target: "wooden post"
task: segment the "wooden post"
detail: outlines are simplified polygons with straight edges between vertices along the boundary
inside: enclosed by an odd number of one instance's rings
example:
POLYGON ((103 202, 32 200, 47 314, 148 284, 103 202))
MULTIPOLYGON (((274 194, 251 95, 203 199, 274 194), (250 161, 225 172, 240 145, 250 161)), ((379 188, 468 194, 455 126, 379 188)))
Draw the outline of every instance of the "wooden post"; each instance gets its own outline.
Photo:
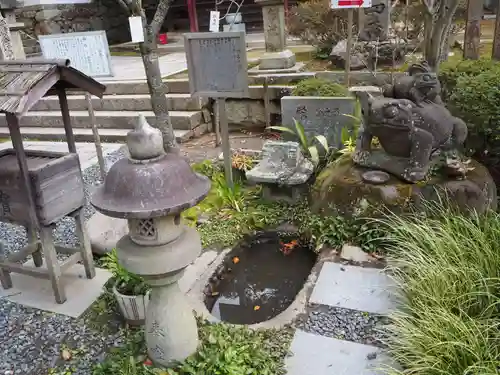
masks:
POLYGON ((497 9, 495 23, 494 38, 492 54, 492 59, 499 60, 500 60, 500 4, 498 4, 497 9))
POLYGON ((100 174, 103 183, 105 180, 106 172, 105 168, 105 164, 102 147, 98 130, 96 122, 94 110, 93 110, 91 94, 87 92, 85 94, 87 104, 88 112, 91 123, 94 140, 98 162, 100 169, 100 174))
POLYGON ((227 117, 226 108, 225 98, 218 98, 219 122, 221 130, 222 142, 222 148, 224 160, 224 169, 227 183, 228 187, 233 188, 232 167, 232 156, 230 146, 228 121, 227 117))
POLYGON ((220 103, 221 102, 217 101, 217 109, 218 110, 214 111, 215 120, 214 122, 215 142, 215 148, 216 148, 221 144, 221 140, 220 129, 221 129, 220 122, 220 111, 219 109, 220 103))
POLYGON ((347 39, 346 54, 345 67, 345 71, 346 77, 345 75, 346 86, 349 87, 350 85, 350 70, 351 66, 350 62, 352 45, 352 38, 353 16, 353 9, 349 7, 348 12, 348 32, 347 39))
POLYGON ((467 7, 467 17, 465 34, 464 39, 464 59, 479 59, 480 55, 480 23, 482 18, 483 12, 483 2, 475 0, 468 0, 467 7))
POLYGON ((69 109, 66 93, 64 88, 58 89, 58 94, 63 121, 68 148, 70 153, 76 153, 76 145, 74 136, 71 124, 69 109))
POLYGON ((271 126, 271 118, 270 107, 269 88, 269 84, 268 77, 265 77, 263 86, 264 92, 264 111, 265 115, 266 127, 267 128, 271 126))
POLYGON ((16 115, 7 112, 6 117, 12 143, 15 150, 21 177, 22 184, 25 191, 26 198, 28 203, 28 208, 31 224, 31 228, 35 229, 39 229, 40 225, 38 220, 32 187, 25 153, 22 140, 22 136, 20 131, 19 120, 16 115))

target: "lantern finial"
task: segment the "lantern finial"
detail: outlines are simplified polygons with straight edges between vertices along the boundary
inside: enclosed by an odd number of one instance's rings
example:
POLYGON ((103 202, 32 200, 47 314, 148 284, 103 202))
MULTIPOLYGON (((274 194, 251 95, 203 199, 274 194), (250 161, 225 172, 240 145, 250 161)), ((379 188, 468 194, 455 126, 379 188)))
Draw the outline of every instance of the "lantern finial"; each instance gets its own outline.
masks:
POLYGON ((127 144, 131 158, 137 160, 144 160, 156 158, 164 154, 163 139, 161 131, 150 126, 143 114, 139 114, 137 124, 134 130, 130 131, 127 135, 127 144))

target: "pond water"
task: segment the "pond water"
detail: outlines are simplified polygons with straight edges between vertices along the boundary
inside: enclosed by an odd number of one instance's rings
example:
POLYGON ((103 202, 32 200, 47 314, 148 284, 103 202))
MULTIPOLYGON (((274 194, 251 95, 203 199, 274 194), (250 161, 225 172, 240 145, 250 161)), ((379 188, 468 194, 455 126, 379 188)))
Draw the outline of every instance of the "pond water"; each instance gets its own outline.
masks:
POLYGON ((309 275, 316 260, 316 254, 307 246, 300 242, 296 236, 280 236, 276 233, 267 233, 260 234, 246 241, 229 252, 223 263, 213 275, 205 291, 205 304, 212 315, 223 321, 235 324, 252 324, 268 320, 285 310, 294 300, 297 294, 302 288, 309 275))

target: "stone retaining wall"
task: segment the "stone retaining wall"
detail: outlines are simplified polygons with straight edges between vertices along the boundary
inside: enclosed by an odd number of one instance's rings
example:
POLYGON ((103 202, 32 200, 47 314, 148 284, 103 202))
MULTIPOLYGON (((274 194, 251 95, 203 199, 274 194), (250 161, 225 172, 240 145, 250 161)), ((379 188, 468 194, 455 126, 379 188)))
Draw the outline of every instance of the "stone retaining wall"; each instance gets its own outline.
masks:
POLYGON ((24 22, 26 26, 25 33, 22 34, 25 40, 35 38, 39 35, 87 31, 106 30, 109 45, 130 41, 130 34, 128 28, 128 17, 118 4, 117 0, 97 0, 88 4, 37 5, 21 8, 16 10, 16 15, 19 22, 24 22))

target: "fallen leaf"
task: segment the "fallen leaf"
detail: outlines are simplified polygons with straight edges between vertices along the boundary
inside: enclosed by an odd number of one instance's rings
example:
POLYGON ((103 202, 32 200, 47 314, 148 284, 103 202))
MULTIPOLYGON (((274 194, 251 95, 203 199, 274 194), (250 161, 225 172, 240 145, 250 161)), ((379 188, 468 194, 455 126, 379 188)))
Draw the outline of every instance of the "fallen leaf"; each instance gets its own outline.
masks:
POLYGON ((240 260, 239 257, 233 257, 233 263, 235 264, 239 263, 240 260))
POLYGON ((71 352, 67 349, 63 349, 61 352, 61 358, 66 361, 67 361, 71 360, 72 356, 71 352))
POLYGON ((255 305, 257 306, 254 306, 254 311, 256 311, 260 310, 260 306, 259 305, 255 305))

